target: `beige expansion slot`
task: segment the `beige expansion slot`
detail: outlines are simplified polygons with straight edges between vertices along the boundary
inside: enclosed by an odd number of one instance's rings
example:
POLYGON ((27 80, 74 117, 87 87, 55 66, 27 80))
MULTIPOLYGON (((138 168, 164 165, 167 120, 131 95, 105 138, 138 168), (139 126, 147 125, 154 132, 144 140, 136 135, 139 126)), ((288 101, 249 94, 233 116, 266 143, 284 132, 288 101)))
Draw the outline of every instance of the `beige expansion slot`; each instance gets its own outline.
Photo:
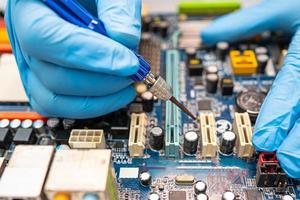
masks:
POLYGON ((87 129, 73 129, 71 132, 71 134, 69 140, 69 144, 71 148, 84 149, 105 149, 106 146, 104 133, 103 130, 99 129, 95 130, 87 129))
POLYGON ((217 148, 216 131, 216 127, 214 115, 212 112, 202 112, 199 117, 198 119, 200 124, 201 144, 201 156, 204 157, 215 157, 217 154, 218 146, 217 148))
POLYGON ((132 115, 131 113, 131 118, 130 129, 128 146, 129 148, 129 153, 131 157, 141 157, 144 155, 145 143, 146 137, 146 133, 147 117, 145 113, 138 114, 134 113, 132 115))
POLYGON ((234 132, 237 136, 236 145, 236 150, 237 156, 243 158, 252 156, 254 151, 251 140, 252 140, 252 130, 250 118, 248 113, 244 112, 246 113, 235 113, 234 116, 233 130, 234 132))

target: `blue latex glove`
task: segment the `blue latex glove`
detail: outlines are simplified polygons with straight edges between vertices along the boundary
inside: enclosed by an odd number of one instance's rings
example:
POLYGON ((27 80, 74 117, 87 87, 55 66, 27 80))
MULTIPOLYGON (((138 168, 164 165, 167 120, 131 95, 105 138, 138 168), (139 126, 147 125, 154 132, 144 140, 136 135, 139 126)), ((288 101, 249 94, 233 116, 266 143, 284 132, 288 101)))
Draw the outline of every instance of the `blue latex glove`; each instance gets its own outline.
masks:
POLYGON ((114 41, 90 30, 80 28, 62 19, 39 0, 9 0, 5 17, 10 39, 19 69, 20 74, 28 97, 33 108, 44 116, 54 116, 72 118, 86 118, 99 116, 116 110, 124 106, 133 100, 135 96, 135 91, 132 85, 132 80, 128 77, 137 71, 139 63, 136 57, 133 53, 118 42, 134 49, 138 45, 140 38, 140 32, 141 4, 140 0, 97 0, 93 10, 98 10, 98 16, 104 23, 108 33, 114 41))
POLYGON ((236 12, 220 18, 215 21, 202 32, 202 39, 208 44, 214 44, 218 41, 234 41, 252 36, 267 30, 281 30, 287 33, 295 33, 289 48, 288 54, 285 60, 285 63, 281 70, 278 74, 274 83, 265 101, 262 106, 260 113, 257 120, 253 140, 253 144, 258 151, 266 151, 268 152, 277 151, 277 157, 286 173, 293 178, 300 178, 300 88, 300 31, 299 27, 300 21, 300 0, 267 0, 254 7, 236 12))

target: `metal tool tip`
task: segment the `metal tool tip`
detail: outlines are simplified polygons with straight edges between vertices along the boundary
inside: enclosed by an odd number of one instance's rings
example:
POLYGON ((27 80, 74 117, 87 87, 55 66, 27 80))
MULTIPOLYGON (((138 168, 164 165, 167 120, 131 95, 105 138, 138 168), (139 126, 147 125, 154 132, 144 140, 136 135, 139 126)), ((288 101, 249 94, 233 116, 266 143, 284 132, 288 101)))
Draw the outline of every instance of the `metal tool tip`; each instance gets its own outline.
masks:
POLYGON ((173 96, 170 98, 170 101, 180 108, 183 112, 184 112, 194 120, 196 120, 196 117, 182 104, 173 96))

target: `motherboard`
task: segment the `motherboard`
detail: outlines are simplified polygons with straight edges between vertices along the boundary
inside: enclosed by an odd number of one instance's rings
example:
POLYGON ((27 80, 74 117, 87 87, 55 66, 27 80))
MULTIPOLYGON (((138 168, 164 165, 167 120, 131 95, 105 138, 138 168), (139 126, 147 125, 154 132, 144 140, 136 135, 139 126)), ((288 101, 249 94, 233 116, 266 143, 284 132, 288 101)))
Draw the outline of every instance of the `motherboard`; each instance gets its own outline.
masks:
MULTIPOLYGON (((200 33, 215 17, 237 10, 241 5, 236 1, 222 1, 215 3, 197 1, 193 3, 179 3, 177 14, 145 14, 142 19, 142 33, 139 51, 151 64, 153 72, 162 76, 172 86, 174 95, 198 118, 194 121, 171 103, 158 100, 143 83, 135 83, 137 95, 134 101, 122 109, 101 117, 90 119, 74 119, 48 118, 40 115, 34 111, 24 97, 14 90, 7 93, 0 98, 0 199, 15 200, 51 199, 60 200, 198 200, 285 200, 300 199, 300 182, 288 177, 282 169, 275 153, 255 151, 251 141, 254 126, 261 106, 286 55, 290 38, 278 32, 265 32, 253 38, 233 43, 222 41, 213 46, 206 46, 201 42, 200 33)), ((1 18, 0 27, 0 69, 13 67, 17 69, 8 41, 3 35, 5 28, 1 18)))

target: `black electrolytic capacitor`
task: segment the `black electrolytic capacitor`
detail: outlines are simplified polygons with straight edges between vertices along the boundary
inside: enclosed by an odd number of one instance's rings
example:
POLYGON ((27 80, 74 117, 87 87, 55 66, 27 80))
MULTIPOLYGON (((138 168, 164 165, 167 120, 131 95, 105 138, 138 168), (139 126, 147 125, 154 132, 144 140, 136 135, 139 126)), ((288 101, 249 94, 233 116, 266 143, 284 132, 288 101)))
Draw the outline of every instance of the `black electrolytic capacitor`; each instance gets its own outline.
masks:
POLYGON ((150 130, 150 132, 149 143, 152 149, 157 150, 157 151, 162 149, 163 148, 164 140, 164 132, 162 128, 160 127, 155 127, 150 130))
POLYGON ((201 180, 197 181, 194 185, 194 190, 195 194, 198 194, 205 193, 207 189, 207 186, 205 182, 201 180))
POLYGON ((145 172, 140 173, 139 177, 140 183, 141 185, 147 187, 151 185, 152 178, 150 173, 147 171, 145 172))
POLYGON ((218 67, 215 65, 211 65, 207 67, 206 66, 205 73, 206 75, 211 74, 217 74, 218 72, 218 67))
POLYGON ((206 91, 209 93, 213 94, 217 92, 217 90, 219 78, 217 74, 207 74, 206 77, 206 91))
POLYGON ((236 199, 236 195, 232 192, 231 191, 227 191, 225 192, 224 192, 222 196, 222 200, 235 200, 236 199))
POLYGON ((189 131, 184 134, 184 139, 183 148, 184 152, 191 155, 191 154, 195 154, 197 152, 198 142, 199 137, 197 133, 194 131, 189 131))
POLYGON ((206 195, 208 194, 199 194, 196 196, 196 200, 207 200, 210 198, 206 195))
POLYGON ((229 48, 229 43, 227 42, 219 42, 216 44, 217 54, 220 60, 224 61, 228 52, 229 48))
POLYGON ((220 151, 222 154, 229 155, 233 153, 233 150, 235 145, 236 137, 235 133, 234 133, 230 131, 227 131, 222 134, 222 137, 220 145, 220 151))
POLYGON ((150 27, 152 20, 153 19, 149 16, 146 16, 142 18, 142 31, 145 32, 149 32, 150 31, 150 27))
POLYGON ((265 73, 265 70, 269 60, 269 56, 265 54, 260 54, 262 55, 257 55, 257 59, 258 65, 259 66, 258 69, 258 73, 263 74, 265 73))
POLYGON ((160 24, 160 34, 162 38, 166 38, 168 35, 168 30, 170 26, 169 22, 167 21, 162 21, 160 24))
POLYGON ((154 98, 153 94, 149 91, 147 91, 141 94, 143 107, 143 111, 146 112, 151 112, 153 111, 154 103, 154 98))

